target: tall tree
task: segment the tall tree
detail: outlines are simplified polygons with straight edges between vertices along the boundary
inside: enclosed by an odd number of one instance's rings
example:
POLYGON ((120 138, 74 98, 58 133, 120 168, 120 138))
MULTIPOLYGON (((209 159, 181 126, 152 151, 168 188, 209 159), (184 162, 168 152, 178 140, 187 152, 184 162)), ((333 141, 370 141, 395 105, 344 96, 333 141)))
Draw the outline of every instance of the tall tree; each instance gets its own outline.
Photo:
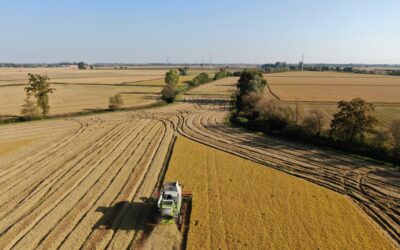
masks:
POLYGON ((24 88, 28 96, 32 95, 36 98, 37 104, 37 106, 41 108, 42 112, 42 115, 45 116, 49 113, 50 108, 49 103, 49 93, 54 93, 52 92, 56 89, 50 87, 50 79, 45 75, 32 74, 28 74, 28 82, 29 86, 24 88))
POLYGON ((172 85, 176 86, 178 83, 179 79, 179 75, 177 71, 172 69, 173 70, 170 70, 166 73, 165 78, 165 83, 168 85, 172 85))
POLYGON ((84 62, 79 62, 78 65, 78 69, 82 70, 86 69, 86 66, 84 62))
POLYGON ((352 143, 357 141, 361 143, 364 139, 366 132, 370 132, 373 131, 374 127, 377 123, 377 119, 369 113, 374 110, 373 104, 367 102, 359 98, 355 98, 350 101, 342 101, 338 102, 338 106, 339 110, 335 115, 334 113, 331 123, 331 130, 330 130, 332 137, 336 140, 343 141, 348 143, 352 143))
POLYGON ((264 90, 267 85, 267 80, 263 79, 263 75, 261 71, 250 70, 247 70, 243 71, 239 79, 237 84, 238 94, 236 99, 237 101, 237 111, 239 112, 244 108, 244 103, 242 99, 245 96, 251 93, 252 92, 259 93, 263 93, 264 90))
POLYGON ((169 103, 173 102, 175 100, 176 94, 177 93, 176 89, 179 79, 179 75, 177 71, 175 70, 170 70, 166 73, 165 80, 166 86, 164 87, 163 88, 161 92, 162 99, 169 103))

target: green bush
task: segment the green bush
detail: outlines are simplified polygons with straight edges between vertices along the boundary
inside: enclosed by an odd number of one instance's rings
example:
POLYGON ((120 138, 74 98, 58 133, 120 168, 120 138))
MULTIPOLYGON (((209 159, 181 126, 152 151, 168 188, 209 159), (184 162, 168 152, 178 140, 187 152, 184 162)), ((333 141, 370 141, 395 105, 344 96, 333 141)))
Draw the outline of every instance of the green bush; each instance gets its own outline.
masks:
POLYGON ((201 73, 194 78, 189 84, 192 86, 198 86, 202 84, 210 82, 212 80, 207 73, 203 72, 204 73, 201 73))
POLYGON ((220 68, 220 71, 216 73, 213 79, 214 81, 220 79, 230 76, 234 75, 229 71, 225 70, 227 69, 222 68, 221 70, 220 68))

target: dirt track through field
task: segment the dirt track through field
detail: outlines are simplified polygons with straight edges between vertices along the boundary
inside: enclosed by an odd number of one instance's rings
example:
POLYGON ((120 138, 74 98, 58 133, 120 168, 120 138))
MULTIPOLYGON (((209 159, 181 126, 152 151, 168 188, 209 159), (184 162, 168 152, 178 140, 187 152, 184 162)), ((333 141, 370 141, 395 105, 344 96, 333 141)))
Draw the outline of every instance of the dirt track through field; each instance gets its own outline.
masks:
POLYGON ((152 110, 129 112, 120 112, 69 119, 0 126, 0 139, 14 140, 26 137, 37 138, 36 142, 7 156, 0 156, 0 248, 5 249, 56 249, 98 248, 122 249, 133 248, 143 228, 143 216, 147 209, 141 198, 150 196, 156 184, 171 142, 176 133, 201 143, 282 171, 348 196, 396 243, 400 244, 400 173, 378 164, 339 153, 306 146, 274 138, 258 135, 227 125, 225 121, 230 97, 221 95, 185 96, 186 102, 152 110), (45 132, 51 134, 47 139, 39 140, 45 132))

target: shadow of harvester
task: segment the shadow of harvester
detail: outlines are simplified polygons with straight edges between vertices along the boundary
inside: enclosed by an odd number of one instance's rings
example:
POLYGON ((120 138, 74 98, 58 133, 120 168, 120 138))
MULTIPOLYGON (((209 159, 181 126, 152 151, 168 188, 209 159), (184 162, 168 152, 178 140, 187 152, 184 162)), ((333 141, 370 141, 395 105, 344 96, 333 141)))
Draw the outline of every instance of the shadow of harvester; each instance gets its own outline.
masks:
POLYGON ((145 198, 141 198, 143 202, 136 202, 122 201, 117 203, 113 206, 109 207, 98 207, 95 212, 100 212, 104 214, 96 223, 92 228, 94 230, 127 230, 142 231, 146 233, 150 233, 153 228, 151 225, 157 223, 157 209, 156 202, 152 199, 145 198))

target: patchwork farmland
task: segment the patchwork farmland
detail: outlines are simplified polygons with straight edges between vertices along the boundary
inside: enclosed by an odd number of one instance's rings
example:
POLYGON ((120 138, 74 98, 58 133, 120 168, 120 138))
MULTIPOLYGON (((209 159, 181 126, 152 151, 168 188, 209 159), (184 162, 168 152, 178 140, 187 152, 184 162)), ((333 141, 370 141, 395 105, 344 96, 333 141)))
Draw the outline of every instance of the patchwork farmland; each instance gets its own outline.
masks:
MULTIPOLYGON (((277 248, 307 248, 313 246, 324 248, 354 248, 397 249, 400 239, 399 212, 400 174, 395 170, 382 164, 345 154, 251 133, 226 123, 229 97, 234 90, 237 78, 225 78, 193 89, 181 98, 186 101, 164 107, 21 123, 0 125, 0 249, 109 249, 156 248, 160 246, 154 240, 177 247, 180 240, 175 231, 159 225, 147 236, 147 242, 142 242, 149 207, 146 201, 154 192, 162 174, 166 173, 165 180, 182 182, 185 190, 193 193, 193 204, 186 245, 188 249, 243 248, 255 248, 260 245, 277 248)), ((161 87, 158 79, 111 87, 105 82, 95 86, 111 88, 139 87, 142 83, 161 87)), ((54 84, 69 87, 88 87, 89 84, 54 84)))
POLYGON ((383 126, 387 127, 393 119, 400 119, 400 77, 390 76, 359 74, 326 72, 289 72, 285 73, 265 74, 264 77, 268 82, 272 92, 286 103, 291 104, 298 103, 306 110, 317 108, 326 111, 328 119, 337 111, 336 107, 336 103, 341 100, 350 100, 353 98, 359 97, 375 104, 376 110, 374 113, 383 126))
MULTIPOLYGON (((8 69, 0 68, 0 119, 19 116, 26 96, 24 89, 27 85, 28 79, 28 73, 37 74, 45 74, 49 76, 52 87, 56 89, 51 96, 50 105, 50 115, 95 111, 107 109, 110 97, 117 94, 121 94, 124 103, 123 107, 133 107, 146 106, 157 103, 160 98, 160 92, 164 84, 164 78, 166 69, 144 69, 140 68, 127 70, 100 69, 81 71, 76 69, 66 68, 34 68, 8 69)), ((192 79, 197 71, 192 70, 189 75, 181 77, 179 84, 184 84, 192 79)))

